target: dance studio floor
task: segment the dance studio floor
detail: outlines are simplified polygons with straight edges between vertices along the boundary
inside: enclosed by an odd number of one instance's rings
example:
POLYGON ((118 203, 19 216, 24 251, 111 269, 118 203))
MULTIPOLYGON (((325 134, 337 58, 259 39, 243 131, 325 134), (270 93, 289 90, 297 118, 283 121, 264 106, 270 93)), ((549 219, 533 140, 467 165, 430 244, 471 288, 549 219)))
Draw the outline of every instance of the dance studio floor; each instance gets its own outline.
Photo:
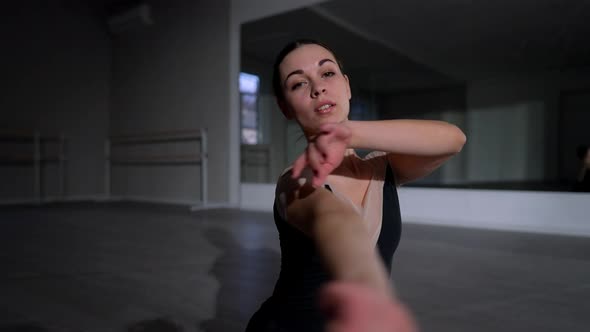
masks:
MULTIPOLYGON (((93 204, 89 203, 33 207, 0 207, 0 332, 151 331, 173 332, 180 331, 242 331, 250 315, 272 290, 280 263, 278 241, 271 214, 228 210, 190 211, 181 208, 133 204, 93 204)), ((400 246, 394 259, 393 278, 399 294, 409 304, 424 332, 553 331, 586 331, 590 323, 590 238, 552 236, 406 224, 400 246)))

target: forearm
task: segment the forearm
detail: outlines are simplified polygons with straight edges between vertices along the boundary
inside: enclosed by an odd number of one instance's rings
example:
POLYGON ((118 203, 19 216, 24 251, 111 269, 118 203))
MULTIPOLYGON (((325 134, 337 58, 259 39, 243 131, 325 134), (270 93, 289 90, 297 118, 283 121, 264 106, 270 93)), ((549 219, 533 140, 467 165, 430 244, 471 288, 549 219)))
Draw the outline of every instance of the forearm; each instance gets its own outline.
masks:
POLYGON ((331 192, 323 188, 314 188, 308 183, 291 190, 293 194, 285 195, 287 207, 287 222, 296 227, 312 239, 329 273, 337 280, 355 282, 375 289, 384 294, 392 295, 388 274, 372 242, 365 224, 361 217, 350 204, 338 198, 331 192))
POLYGON ((358 148, 402 154, 422 156, 439 156, 452 155, 458 153, 467 139, 459 128, 451 124, 442 121, 420 120, 382 120, 380 121, 347 121, 346 124, 350 129, 352 133, 350 143, 350 148, 358 148))
POLYGON ((312 231, 314 240, 323 259, 328 269, 337 280, 358 282, 373 288, 384 294, 392 294, 387 271, 379 258, 365 226, 359 215, 344 208, 325 208, 317 216, 312 231))

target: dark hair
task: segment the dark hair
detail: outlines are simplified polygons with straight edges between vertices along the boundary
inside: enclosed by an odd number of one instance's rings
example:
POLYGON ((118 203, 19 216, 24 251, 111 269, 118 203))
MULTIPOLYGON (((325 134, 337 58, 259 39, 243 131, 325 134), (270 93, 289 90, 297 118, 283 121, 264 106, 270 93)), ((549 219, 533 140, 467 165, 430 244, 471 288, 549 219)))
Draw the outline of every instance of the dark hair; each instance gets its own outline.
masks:
POLYGON ((590 146, 586 145, 579 145, 577 148, 577 155, 580 160, 582 160, 585 158, 589 148, 590 148, 590 146))
POLYGON ((282 62, 287 55, 296 49, 302 46, 307 45, 317 45, 322 47, 329 51, 334 57, 341 72, 343 72, 343 67, 341 62, 338 58, 333 50, 323 43, 316 40, 310 39, 298 39, 287 44, 278 54, 275 61, 273 68, 273 77, 272 79, 273 91, 275 95, 278 100, 283 100, 284 96, 282 86, 279 67, 282 62))

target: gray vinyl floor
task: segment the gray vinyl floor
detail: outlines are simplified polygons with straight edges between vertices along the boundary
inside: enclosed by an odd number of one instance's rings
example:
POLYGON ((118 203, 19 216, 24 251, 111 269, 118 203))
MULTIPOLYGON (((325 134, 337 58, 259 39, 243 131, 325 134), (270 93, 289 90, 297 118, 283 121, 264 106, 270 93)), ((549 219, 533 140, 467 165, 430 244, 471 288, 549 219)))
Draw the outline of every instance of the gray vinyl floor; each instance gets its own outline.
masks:
MULTIPOLYGON (((5 207, 0 209, 0 332, 149 331, 177 332, 182 331, 242 331, 251 314, 272 290, 280 263, 278 241, 271 214, 228 210, 212 210, 189 213, 186 209, 148 205, 126 204, 71 204, 39 207, 5 207)), ((413 311, 424 332, 465 331, 588 331, 590 323, 590 239, 406 224, 400 246, 394 259, 393 277, 397 291, 413 311)))

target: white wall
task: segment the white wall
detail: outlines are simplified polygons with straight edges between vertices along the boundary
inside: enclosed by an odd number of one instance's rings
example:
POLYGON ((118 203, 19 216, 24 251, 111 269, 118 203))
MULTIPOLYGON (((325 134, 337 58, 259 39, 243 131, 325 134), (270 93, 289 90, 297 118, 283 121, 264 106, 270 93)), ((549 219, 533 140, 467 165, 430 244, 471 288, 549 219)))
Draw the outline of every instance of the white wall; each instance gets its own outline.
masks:
MULTIPOLYGON (((46 135, 62 133, 67 137, 67 175, 66 194, 76 198, 93 197, 102 194, 102 179, 103 141, 108 129, 108 106, 110 70, 110 45, 106 31, 90 10, 81 5, 65 7, 59 2, 34 1, 30 2, 16 2, 3 8, 11 15, 2 15, 3 27, 0 31, 2 43, 2 61, 0 65, 2 87, 0 132, 26 131, 31 132, 37 130, 46 135)), ((33 198, 32 181, 32 167, 2 167, 0 173, 1 201, 27 200, 33 198)), ((57 170, 54 165, 46 169, 46 195, 53 196, 58 193, 57 170)), ((21 146, 20 149, 30 149, 30 146, 21 146)))
POLYGON ((472 190, 421 188, 404 188, 399 191, 403 218, 408 222, 477 228, 540 233, 559 234, 590 237, 590 228, 587 205, 590 200, 590 193, 540 192, 497 190, 472 190))
MULTIPOLYGON (((113 41, 113 70, 110 131, 113 134, 206 127, 209 133, 209 201, 231 206, 238 205, 240 197, 240 157, 238 84, 240 43, 240 23, 314 3, 319 1, 228 1, 216 2, 148 1, 152 6, 154 25, 134 32, 118 35, 113 41)), ((165 168, 139 168, 135 167, 113 171, 114 195, 120 194, 148 200, 185 203, 194 201, 198 195, 199 179, 194 177, 195 168, 177 168, 173 174, 165 168)))
MULTIPOLYGON (((109 133, 118 134, 130 132, 208 127, 210 135, 210 175, 210 200, 237 205, 239 201, 239 124, 237 80, 239 69, 239 26, 243 22, 318 2, 314 1, 246 1, 198 2, 153 0, 148 2, 152 7, 154 25, 128 34, 118 35, 111 43, 104 23, 82 5, 72 4, 65 10, 58 5, 39 1, 27 4, 11 5, 11 15, 3 18, 5 25, 3 42, 6 50, 19 51, 7 54, 9 61, 3 62, 4 89, 10 97, 1 99, 2 111, 10 113, 0 127, 4 130, 37 129, 50 133, 61 131, 70 136, 68 174, 68 192, 73 198, 98 197, 104 194, 103 142, 109 133)), ((185 183, 185 177, 169 178, 165 173, 151 174, 154 185, 126 176, 140 171, 130 171, 119 175, 130 182, 122 189, 142 197, 172 201, 195 198, 197 183, 185 183), (161 193, 152 192, 155 185, 161 193)), ((26 187, 9 172, 5 183, 14 183, 14 190, 3 189, 11 199, 17 196, 13 192, 26 187)), ((28 172, 17 171, 26 182, 31 180, 28 172)), ((177 175, 194 170, 180 170, 177 175)))
POLYGON ((309 6, 323 2, 327 0, 246 0, 248 1, 240 0, 232 0, 232 11, 235 15, 237 22, 242 23, 270 16, 304 7, 309 6))
MULTIPOLYGON (((237 74, 235 82, 231 82, 229 73, 230 51, 229 43, 230 11, 229 2, 161 1, 150 1, 154 24, 117 35, 113 40, 113 70, 111 108, 111 134, 119 134, 208 128, 209 166, 209 200, 213 202, 226 203, 230 201, 230 148, 230 132, 234 130, 229 119, 232 112, 237 113, 238 109, 231 109, 228 87, 237 83, 237 74)), ((194 202, 200 199, 200 179, 198 166, 177 167, 120 167, 113 172, 113 194, 160 201, 194 202)))
MULTIPOLYGON (((209 128, 210 173, 209 200, 232 206, 238 206, 240 198, 240 140, 238 76, 240 69, 240 23, 316 3, 321 1, 263 0, 208 2, 162 1, 149 1, 153 5, 154 26, 130 35, 120 36, 114 41, 112 107, 111 133, 165 129, 183 129, 188 127, 203 126, 209 128)), ((132 194, 141 198, 152 198, 156 200, 190 201, 197 196, 197 181, 187 186, 186 181, 195 170, 178 170, 174 179, 166 178, 164 170, 154 176, 154 184, 147 184, 138 178, 126 188, 118 188, 129 195, 129 186, 134 188, 132 194), (154 194, 152 188, 165 191, 167 186, 167 192, 154 194)), ((132 170, 119 176, 128 180, 132 170)))

